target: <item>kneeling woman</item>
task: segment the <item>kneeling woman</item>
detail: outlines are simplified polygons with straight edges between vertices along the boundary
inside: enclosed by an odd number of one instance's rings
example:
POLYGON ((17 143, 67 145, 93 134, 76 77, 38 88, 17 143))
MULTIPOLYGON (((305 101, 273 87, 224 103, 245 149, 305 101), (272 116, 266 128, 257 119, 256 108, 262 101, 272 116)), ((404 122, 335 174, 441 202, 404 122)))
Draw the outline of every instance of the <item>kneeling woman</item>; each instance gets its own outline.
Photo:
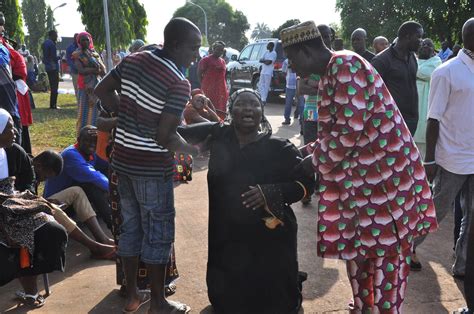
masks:
POLYGON ((297 244, 297 224, 295 216, 289 205, 302 199, 313 187, 313 179, 302 175, 294 174, 293 168, 298 164, 300 156, 298 150, 289 141, 273 137, 268 123, 265 132, 260 132, 260 125, 264 120, 262 103, 257 93, 250 89, 242 89, 234 93, 229 100, 231 119, 231 124, 218 124, 206 123, 189 126, 179 132, 189 141, 196 143, 206 139, 210 149, 210 156, 208 176, 209 198, 209 250, 207 272, 207 282, 209 299, 217 313, 297 313, 301 305, 301 284, 298 279, 297 244))

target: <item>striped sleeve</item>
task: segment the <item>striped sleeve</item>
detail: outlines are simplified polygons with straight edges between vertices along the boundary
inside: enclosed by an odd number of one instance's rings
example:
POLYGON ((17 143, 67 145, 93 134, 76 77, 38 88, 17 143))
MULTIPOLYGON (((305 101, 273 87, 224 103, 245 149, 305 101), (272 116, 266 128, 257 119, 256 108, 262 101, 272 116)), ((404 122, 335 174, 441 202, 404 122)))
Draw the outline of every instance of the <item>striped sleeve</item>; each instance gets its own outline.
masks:
POLYGON ((184 79, 172 85, 167 89, 166 102, 164 106, 163 111, 164 112, 175 115, 180 117, 187 103, 190 99, 190 94, 191 90, 188 80, 184 79))
POLYGON ((124 58, 115 68, 111 70, 111 73, 114 78, 118 81, 121 82, 122 76, 122 72, 124 67, 125 67, 128 60, 127 58, 124 58))

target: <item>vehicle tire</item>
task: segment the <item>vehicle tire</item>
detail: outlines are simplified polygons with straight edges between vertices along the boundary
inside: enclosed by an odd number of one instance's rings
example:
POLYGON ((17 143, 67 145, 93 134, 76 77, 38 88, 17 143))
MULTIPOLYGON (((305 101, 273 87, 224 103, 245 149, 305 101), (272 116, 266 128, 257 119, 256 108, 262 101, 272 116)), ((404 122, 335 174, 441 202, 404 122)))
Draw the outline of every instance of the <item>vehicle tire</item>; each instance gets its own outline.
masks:
POLYGON ((259 79, 260 77, 259 76, 255 76, 253 79, 252 84, 252 88, 257 91, 258 91, 259 79))
POLYGON ((226 81, 227 89, 230 96, 235 90, 236 89, 232 87, 231 79, 231 75, 228 71, 226 74, 226 81))

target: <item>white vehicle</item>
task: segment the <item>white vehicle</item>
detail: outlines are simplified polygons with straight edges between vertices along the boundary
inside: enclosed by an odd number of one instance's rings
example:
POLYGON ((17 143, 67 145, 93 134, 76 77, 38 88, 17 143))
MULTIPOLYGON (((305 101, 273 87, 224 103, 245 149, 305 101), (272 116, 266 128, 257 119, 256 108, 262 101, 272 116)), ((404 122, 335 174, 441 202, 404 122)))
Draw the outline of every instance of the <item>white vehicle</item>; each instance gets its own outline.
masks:
MULTIPOLYGON (((233 58, 231 57, 235 55, 234 59, 235 58, 239 55, 240 52, 239 51, 235 49, 230 47, 226 47, 226 61, 227 63, 233 58)), ((202 58, 208 55, 208 53, 209 47, 200 47, 199 50, 201 58, 202 58)))

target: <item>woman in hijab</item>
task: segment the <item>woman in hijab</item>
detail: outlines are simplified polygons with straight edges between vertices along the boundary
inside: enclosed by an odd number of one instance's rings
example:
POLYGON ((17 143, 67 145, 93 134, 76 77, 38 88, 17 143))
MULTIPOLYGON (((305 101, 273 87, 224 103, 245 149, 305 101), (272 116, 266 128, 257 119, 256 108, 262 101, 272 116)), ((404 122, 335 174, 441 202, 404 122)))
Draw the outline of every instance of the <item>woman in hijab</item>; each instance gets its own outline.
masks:
POLYGON ((79 75, 78 78, 78 95, 79 99, 78 118, 76 126, 77 134, 81 128, 87 125, 95 125, 98 113, 98 110, 96 106, 97 98, 93 92, 95 87, 103 75, 105 75, 105 67, 98 53, 94 49, 93 41, 91 35, 86 32, 78 33, 77 40, 79 48, 72 54, 72 57, 78 70, 79 75))
POLYGON ((141 47, 145 46, 145 42, 143 40, 139 39, 135 39, 130 46, 128 50, 129 50, 130 53, 134 53, 139 51, 141 47))
POLYGON ((33 197, 29 193, 22 201, 22 206, 11 206, 15 199, 22 197, 22 192, 26 190, 33 191, 33 175, 31 161, 23 149, 18 145, 14 143, 15 135, 12 118, 6 110, 0 108, 0 188, 2 205, 0 209, 0 287, 18 277, 24 291, 22 301, 26 306, 39 307, 43 305, 45 301, 43 296, 39 295, 37 285, 37 275, 51 272, 56 270, 64 271, 67 236, 65 229, 53 220, 51 213, 51 207, 45 202, 32 202, 33 197))
POLYGON ((314 183, 312 178, 293 172, 293 168, 300 162, 300 152, 287 140, 273 137, 268 123, 263 115, 263 106, 258 93, 251 89, 241 89, 232 94, 229 100, 231 123, 202 123, 179 129, 182 136, 192 143, 199 143, 205 139, 210 151, 208 178, 209 194, 209 251, 207 269, 207 282, 209 299, 217 313, 297 313, 301 305, 301 279, 298 272, 297 251, 297 222, 290 205, 302 199, 313 187, 314 183))

